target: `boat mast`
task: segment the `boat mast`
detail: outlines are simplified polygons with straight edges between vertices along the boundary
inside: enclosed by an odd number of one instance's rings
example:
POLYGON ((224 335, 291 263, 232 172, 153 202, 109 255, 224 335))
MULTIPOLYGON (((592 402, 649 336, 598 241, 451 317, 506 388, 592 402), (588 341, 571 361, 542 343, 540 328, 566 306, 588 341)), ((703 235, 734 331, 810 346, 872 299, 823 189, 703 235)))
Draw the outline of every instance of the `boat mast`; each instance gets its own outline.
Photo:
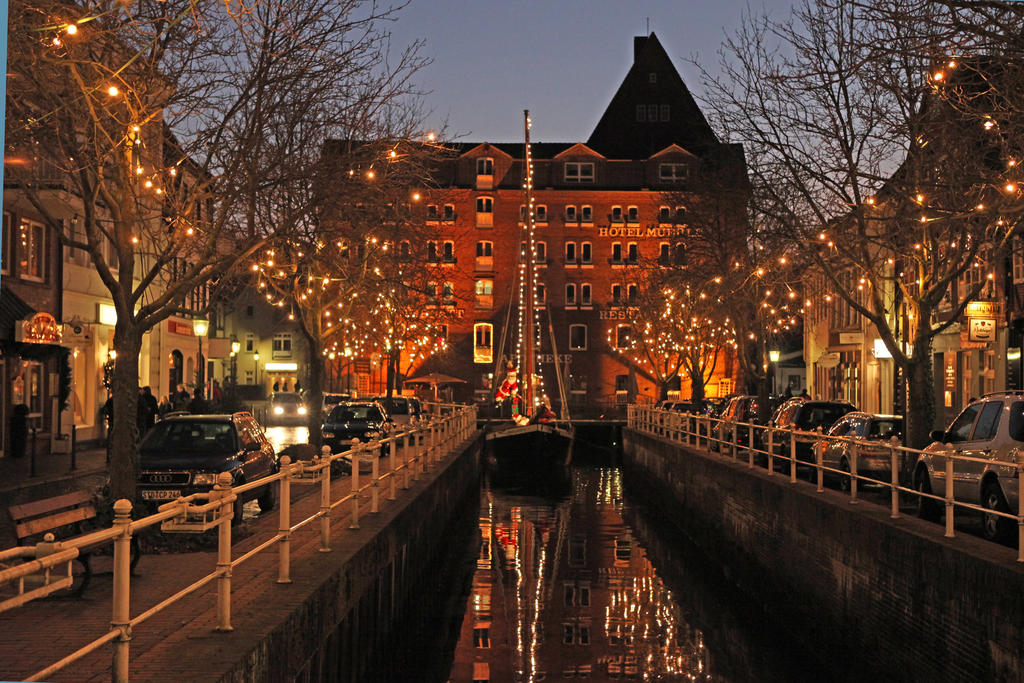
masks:
POLYGON ((530 129, 531 123, 528 109, 524 111, 525 137, 525 174, 526 220, 526 283, 524 316, 526 338, 524 342, 526 358, 522 397, 522 410, 524 415, 531 416, 534 411, 533 401, 534 397, 535 361, 534 347, 535 341, 534 298, 536 294, 535 269, 536 259, 534 237, 534 211, 532 191, 533 183, 532 155, 530 147, 530 129))

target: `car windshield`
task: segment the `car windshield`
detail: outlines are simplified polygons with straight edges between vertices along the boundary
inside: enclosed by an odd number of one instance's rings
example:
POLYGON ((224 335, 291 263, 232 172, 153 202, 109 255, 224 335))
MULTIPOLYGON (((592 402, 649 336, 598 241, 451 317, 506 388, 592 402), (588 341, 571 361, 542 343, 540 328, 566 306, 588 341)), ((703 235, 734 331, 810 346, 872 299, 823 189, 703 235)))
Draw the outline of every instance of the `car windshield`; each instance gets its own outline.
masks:
POLYGON ((332 422, 368 421, 367 420, 379 421, 382 417, 376 407, 371 405, 339 405, 332 410, 329 419, 332 422))
POLYGON ((302 402, 300 395, 295 393, 278 393, 273 395, 272 401, 276 403, 286 403, 297 404, 302 402))
POLYGON ((186 451, 192 453, 220 453, 235 452, 236 448, 233 426, 227 422, 169 420, 158 423, 149 433, 141 445, 141 451, 173 453, 186 451))
POLYGON ((850 412, 851 408, 841 404, 810 404, 805 406, 797 417, 796 424, 800 429, 812 430, 820 426, 824 428, 830 427, 834 422, 847 413, 850 412))
POLYGON ((902 438, 902 419, 877 419, 870 422, 867 437, 873 439, 889 439, 894 436, 902 438))

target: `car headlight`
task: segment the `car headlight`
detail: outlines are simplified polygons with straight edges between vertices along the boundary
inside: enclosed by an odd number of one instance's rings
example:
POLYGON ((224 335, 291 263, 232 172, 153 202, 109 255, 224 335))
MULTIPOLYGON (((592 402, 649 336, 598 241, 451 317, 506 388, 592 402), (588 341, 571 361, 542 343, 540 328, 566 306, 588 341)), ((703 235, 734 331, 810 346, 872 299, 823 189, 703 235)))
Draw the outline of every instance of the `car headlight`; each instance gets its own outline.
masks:
POLYGON ((335 438, 335 433, 330 431, 326 431, 322 432, 322 437, 332 439, 330 438, 335 438))
POLYGON ((192 483, 195 485, 215 485, 217 482, 218 473, 193 473, 192 483))
POLYGON ((301 415, 305 415, 307 414, 307 410, 305 406, 300 405, 297 410, 298 414, 301 415))
POLYGON ((273 410, 274 414, 277 415, 282 415, 284 412, 284 408, 281 406, 275 406, 273 410))

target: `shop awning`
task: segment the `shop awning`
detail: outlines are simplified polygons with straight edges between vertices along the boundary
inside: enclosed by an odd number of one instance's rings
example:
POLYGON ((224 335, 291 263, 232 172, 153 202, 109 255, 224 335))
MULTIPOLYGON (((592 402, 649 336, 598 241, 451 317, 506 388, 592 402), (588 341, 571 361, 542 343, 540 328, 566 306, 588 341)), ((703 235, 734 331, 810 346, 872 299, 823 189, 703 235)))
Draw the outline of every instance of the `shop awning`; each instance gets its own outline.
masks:
POLYGON ((22 320, 36 312, 33 308, 6 287, 0 287, 0 340, 9 342, 15 339, 14 329, 16 324, 20 324, 22 320))

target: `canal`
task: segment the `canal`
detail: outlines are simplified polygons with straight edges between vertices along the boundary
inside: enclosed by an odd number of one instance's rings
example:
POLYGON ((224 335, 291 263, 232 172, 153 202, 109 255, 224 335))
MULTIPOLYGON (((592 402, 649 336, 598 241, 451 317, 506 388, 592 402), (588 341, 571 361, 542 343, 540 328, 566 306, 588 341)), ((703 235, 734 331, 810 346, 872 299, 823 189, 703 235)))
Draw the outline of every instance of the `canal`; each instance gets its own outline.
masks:
POLYGON ((375 680, 467 683, 583 679, 757 681, 845 680, 849 678, 823 665, 816 654, 794 644, 756 603, 739 594, 719 568, 710 565, 676 526, 645 502, 644 491, 632 489, 612 457, 591 455, 588 463, 577 457, 570 469, 541 476, 486 467, 479 493, 463 503, 467 512, 447 536, 448 547, 418 592, 415 604, 406 606, 395 636, 374 668, 375 680))

